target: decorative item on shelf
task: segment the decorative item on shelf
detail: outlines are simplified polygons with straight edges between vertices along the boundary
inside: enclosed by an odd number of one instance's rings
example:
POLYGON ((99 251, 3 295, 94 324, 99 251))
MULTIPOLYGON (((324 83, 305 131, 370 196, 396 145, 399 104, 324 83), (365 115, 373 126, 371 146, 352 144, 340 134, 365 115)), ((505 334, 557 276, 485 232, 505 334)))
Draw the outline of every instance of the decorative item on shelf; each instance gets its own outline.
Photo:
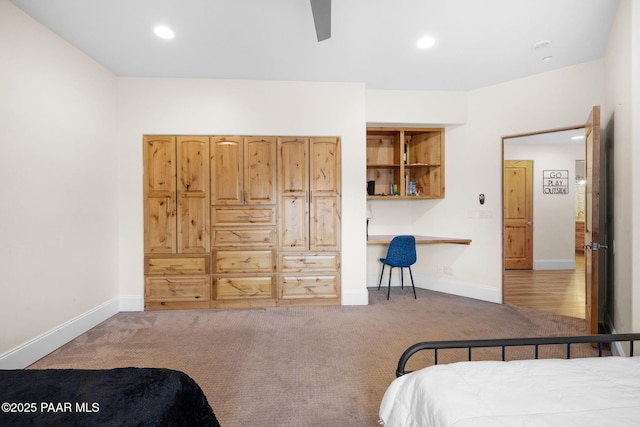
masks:
POLYGON ((371 180, 367 182, 367 193, 369 196, 373 196, 375 193, 375 181, 373 180, 371 180))
POLYGON ((408 188, 407 195, 410 196, 416 196, 418 195, 417 190, 417 186, 416 182, 412 181, 411 181, 409 182, 408 183, 408 188))

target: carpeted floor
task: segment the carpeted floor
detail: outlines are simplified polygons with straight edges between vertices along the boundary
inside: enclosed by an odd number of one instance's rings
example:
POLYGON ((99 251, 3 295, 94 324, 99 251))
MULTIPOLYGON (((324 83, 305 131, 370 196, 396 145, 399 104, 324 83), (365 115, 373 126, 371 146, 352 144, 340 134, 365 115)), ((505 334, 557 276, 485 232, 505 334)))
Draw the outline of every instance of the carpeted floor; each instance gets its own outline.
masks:
POLYGON ((378 408, 385 390, 393 379, 398 359, 407 347, 419 341, 586 334, 585 320, 505 305, 494 304, 425 290, 417 289, 418 299, 414 300, 410 287, 403 290, 393 288, 390 302, 383 291, 369 290, 370 306, 310 307, 256 309, 120 313, 35 363, 30 368, 65 368, 94 369, 133 366, 138 367, 163 367, 183 371, 195 379, 204 391, 222 426, 376 426, 378 408))

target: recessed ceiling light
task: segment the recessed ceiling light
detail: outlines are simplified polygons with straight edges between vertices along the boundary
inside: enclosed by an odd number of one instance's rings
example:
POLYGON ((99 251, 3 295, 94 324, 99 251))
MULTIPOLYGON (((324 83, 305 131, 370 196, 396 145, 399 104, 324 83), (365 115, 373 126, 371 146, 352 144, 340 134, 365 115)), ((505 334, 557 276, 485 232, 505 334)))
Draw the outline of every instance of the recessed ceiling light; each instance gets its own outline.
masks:
POLYGON ((546 56, 541 59, 542 62, 548 62, 552 60, 553 60, 553 56, 546 56))
POLYGON ((430 48, 435 45, 436 39, 430 36, 423 36, 423 37, 419 39, 417 43, 417 47, 420 49, 426 49, 430 48))
POLYGON ((173 39, 175 36, 174 32, 169 27, 161 25, 154 27, 154 33, 159 37, 165 39, 173 39))
POLYGON ((572 136, 571 139, 573 140, 577 140, 584 139, 584 135, 578 135, 576 136, 572 136))
POLYGON ((539 49, 547 47, 551 44, 551 41, 549 40, 541 40, 539 41, 533 45, 533 49, 539 49))

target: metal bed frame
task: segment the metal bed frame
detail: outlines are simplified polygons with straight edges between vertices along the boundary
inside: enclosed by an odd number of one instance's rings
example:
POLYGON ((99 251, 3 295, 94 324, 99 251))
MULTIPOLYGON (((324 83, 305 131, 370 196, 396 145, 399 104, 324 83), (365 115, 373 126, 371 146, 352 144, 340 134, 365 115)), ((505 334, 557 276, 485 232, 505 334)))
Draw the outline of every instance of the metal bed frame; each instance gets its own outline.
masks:
POLYGON ((507 347, 518 347, 533 346, 535 350, 535 359, 539 359, 539 347, 545 345, 553 345, 566 344, 567 349, 566 358, 571 359, 571 344, 591 343, 598 346, 598 357, 602 357, 604 344, 610 344, 614 342, 629 342, 629 356, 634 356, 634 341, 640 341, 640 333, 630 333, 626 334, 606 334, 578 336, 540 337, 496 339, 468 340, 423 342, 415 344, 406 349, 399 360, 396 372, 396 378, 413 371, 405 371, 405 367, 409 359, 418 352, 432 350, 434 355, 434 365, 438 365, 438 350, 457 349, 464 348, 468 349, 468 361, 472 361, 472 348, 481 348, 500 347, 502 351, 502 361, 505 361, 507 347))

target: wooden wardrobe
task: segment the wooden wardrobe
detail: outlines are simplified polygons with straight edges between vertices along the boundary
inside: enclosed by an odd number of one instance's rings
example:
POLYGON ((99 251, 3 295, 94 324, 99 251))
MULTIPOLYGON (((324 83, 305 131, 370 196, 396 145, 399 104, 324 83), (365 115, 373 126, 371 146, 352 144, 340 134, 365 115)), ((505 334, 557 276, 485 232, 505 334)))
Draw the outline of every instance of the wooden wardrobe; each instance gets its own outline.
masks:
POLYGON ((340 139, 335 137, 219 136, 161 136, 143 137, 144 171, 144 220, 145 310, 234 307, 261 307, 283 305, 340 305, 341 178, 340 139))

